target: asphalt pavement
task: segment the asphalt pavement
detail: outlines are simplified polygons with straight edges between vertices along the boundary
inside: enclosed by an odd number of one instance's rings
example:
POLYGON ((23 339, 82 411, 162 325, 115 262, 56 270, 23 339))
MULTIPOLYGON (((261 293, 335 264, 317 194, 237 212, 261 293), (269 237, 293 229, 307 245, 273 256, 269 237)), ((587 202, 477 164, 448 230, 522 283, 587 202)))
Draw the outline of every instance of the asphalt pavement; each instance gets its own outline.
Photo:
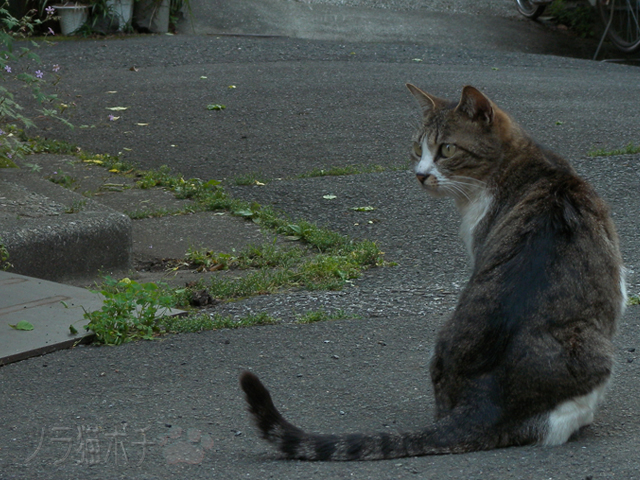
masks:
MULTIPOLYGON (((59 42, 39 53, 45 63, 63 66, 59 93, 72 107, 73 131, 39 118, 37 134, 72 141, 88 151, 118 154, 148 169, 166 165, 185 176, 221 180, 230 195, 268 205, 351 236, 376 240, 395 267, 375 268, 340 292, 284 292, 216 306, 216 312, 235 315, 264 311, 284 319, 281 325, 173 336, 113 348, 80 346, 0 367, 2 426, 0 430, 0 479, 320 478, 559 479, 637 478, 640 393, 637 352, 640 347, 640 307, 629 307, 616 338, 616 367, 610 392, 593 425, 567 444, 555 448, 523 447, 453 456, 424 457, 381 462, 328 464, 281 461, 258 437, 246 412, 236 378, 243 369, 253 369, 272 390, 275 403, 291 421, 308 430, 327 432, 418 429, 432 420, 434 400, 426 367, 438 327, 451 311, 468 272, 463 246, 457 237, 458 219, 451 203, 425 198, 407 164, 411 133, 418 119, 416 106, 403 85, 409 81, 438 96, 456 99, 463 85, 470 84, 482 89, 540 141, 568 158, 610 204, 621 238, 630 294, 640 291, 638 278, 640 155, 589 157, 593 148, 618 148, 640 140, 640 72, 637 67, 587 60, 595 44, 513 18, 443 11, 436 15, 420 10, 412 15, 433 16, 436 30, 428 37, 393 36, 354 38, 339 32, 332 39, 263 31, 182 33, 178 35, 59 42), (335 177, 298 178, 312 169, 346 165, 394 167, 384 172, 335 177), (353 319, 307 325, 295 324, 295 315, 320 308, 352 314, 353 319), (248 173, 269 180, 265 185, 238 186, 233 180, 248 173), (576 43, 573 57, 564 56, 566 44, 576 43), (112 107, 127 107, 109 121, 112 107), (375 208, 365 213, 352 210, 363 205, 375 208), (226 106, 221 111, 206 108, 212 103, 226 106)), ((184 216, 187 235, 217 227, 208 220, 184 216)), ((185 238, 166 226, 147 229, 168 244, 185 238)), ((349 5, 375 21, 382 10, 349 5)), ((113 199, 112 208, 122 212, 133 199, 113 199)), ((240 223, 217 229, 228 233, 247 226, 240 223)), ((407 15, 407 10, 389 8, 386 16, 407 15)))

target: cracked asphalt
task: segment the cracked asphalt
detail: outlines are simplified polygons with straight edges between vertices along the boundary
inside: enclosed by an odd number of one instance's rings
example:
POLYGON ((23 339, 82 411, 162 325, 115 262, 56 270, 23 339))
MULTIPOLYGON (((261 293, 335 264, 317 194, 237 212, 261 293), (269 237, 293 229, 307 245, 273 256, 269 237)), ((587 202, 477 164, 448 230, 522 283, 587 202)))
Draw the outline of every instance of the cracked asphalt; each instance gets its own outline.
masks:
MULTIPOLYGON (((38 134, 71 141, 93 152, 119 153, 147 169, 166 165, 187 176, 222 180, 231 195, 273 206, 291 216, 310 220, 354 237, 375 240, 397 266, 373 269, 340 292, 290 292, 261 296, 216 307, 219 312, 237 315, 266 311, 286 320, 280 325, 179 335, 112 348, 84 346, 0 367, 2 425, 0 429, 0 479, 163 479, 170 478, 385 479, 389 478, 488 479, 564 479, 639 478, 640 307, 630 307, 621 322, 616 341, 616 366, 612 386, 594 424, 569 443, 556 448, 523 447, 453 456, 424 457, 372 463, 309 463, 279 460, 252 428, 237 382, 239 372, 249 368, 261 376, 286 418, 305 429, 326 432, 416 429, 432 421, 433 397, 426 366, 438 327, 450 312, 468 273, 463 247, 457 237, 458 219, 451 203, 425 198, 406 161, 418 110, 403 85, 409 81, 436 95, 456 99, 464 84, 478 86, 543 143, 567 157, 610 204, 622 241, 630 293, 638 294, 640 156, 589 157, 591 149, 620 147, 637 140, 640 129, 640 71, 637 67, 559 56, 552 47, 530 54, 525 42, 545 42, 556 33, 509 16, 509 37, 492 31, 492 41, 470 29, 455 42, 418 43, 195 35, 158 36, 60 42, 39 53, 44 62, 65 65, 59 94, 74 105, 72 123, 88 127, 69 130, 39 119, 38 134), (296 178, 312 169, 348 165, 381 165, 393 167, 385 172, 336 177, 296 178), (318 308, 347 311, 352 319, 306 325, 295 324, 295 314, 318 308), (232 179, 251 172, 273 179, 265 185, 236 186, 232 179), (117 121, 108 121, 106 107, 127 106, 117 121), (226 105, 224 111, 207 110, 214 103, 226 105), (371 212, 353 212, 359 206, 374 206, 371 212)), ((463 13, 447 11, 437 18, 441 29, 454 28, 463 13)), ((569 37, 579 51, 588 51, 594 43, 569 37)), ((483 16, 477 28, 491 29, 491 22, 483 16)))

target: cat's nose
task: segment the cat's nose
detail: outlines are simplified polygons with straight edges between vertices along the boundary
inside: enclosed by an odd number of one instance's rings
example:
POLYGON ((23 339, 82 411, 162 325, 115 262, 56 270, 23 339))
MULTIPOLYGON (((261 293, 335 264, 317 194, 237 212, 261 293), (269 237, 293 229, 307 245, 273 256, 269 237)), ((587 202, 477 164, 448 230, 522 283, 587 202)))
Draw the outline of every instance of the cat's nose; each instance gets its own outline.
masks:
POLYGON ((424 184, 424 182, 428 176, 428 175, 417 173, 416 172, 416 176, 418 180, 421 184, 424 184))

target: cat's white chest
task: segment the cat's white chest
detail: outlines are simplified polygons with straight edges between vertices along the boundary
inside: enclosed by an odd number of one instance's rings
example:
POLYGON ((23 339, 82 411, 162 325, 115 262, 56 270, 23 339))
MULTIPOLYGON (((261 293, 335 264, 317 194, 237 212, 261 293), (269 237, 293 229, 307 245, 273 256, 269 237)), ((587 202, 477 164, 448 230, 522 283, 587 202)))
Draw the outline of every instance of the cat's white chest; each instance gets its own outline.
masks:
POLYGON ((478 225, 486 215, 492 206, 494 199, 490 192, 484 190, 477 195, 474 199, 463 206, 458 206, 460 212, 462 216, 462 221, 460 227, 460 235, 465 244, 468 253, 473 264, 474 261, 473 244, 474 232, 478 225))

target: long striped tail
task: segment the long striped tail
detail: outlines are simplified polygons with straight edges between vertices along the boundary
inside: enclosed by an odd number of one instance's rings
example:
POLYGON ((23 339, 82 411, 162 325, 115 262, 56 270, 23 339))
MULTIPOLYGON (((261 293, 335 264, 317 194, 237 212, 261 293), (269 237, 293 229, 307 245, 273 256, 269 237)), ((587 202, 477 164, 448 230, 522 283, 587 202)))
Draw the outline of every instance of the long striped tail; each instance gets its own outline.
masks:
POLYGON ((397 433, 322 435, 307 433, 285 420, 276 408, 268 390, 253 373, 245 371, 240 378, 241 389, 245 392, 250 412, 253 416, 262 437, 275 446, 286 458, 293 459, 331 461, 366 460, 374 460, 426 455, 458 453, 496 448, 500 442, 499 436, 490 434, 491 428, 474 423, 472 419, 467 418, 463 423, 450 417, 441 421, 430 427, 417 432, 397 433))

